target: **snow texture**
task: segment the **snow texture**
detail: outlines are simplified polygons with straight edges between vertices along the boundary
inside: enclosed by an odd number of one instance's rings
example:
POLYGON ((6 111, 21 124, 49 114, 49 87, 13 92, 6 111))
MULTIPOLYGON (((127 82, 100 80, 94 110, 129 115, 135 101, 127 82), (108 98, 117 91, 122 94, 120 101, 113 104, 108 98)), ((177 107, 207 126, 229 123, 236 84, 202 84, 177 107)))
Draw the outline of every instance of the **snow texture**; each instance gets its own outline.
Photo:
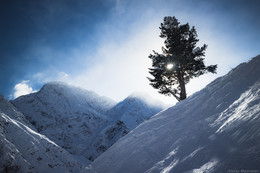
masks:
POLYGON ((26 120, 22 113, 18 112, 11 104, 11 103, 4 99, 4 97, 0 95, 0 172, 48 172, 52 173, 75 172, 83 172, 84 168, 87 163, 83 164, 79 162, 70 154, 45 136, 40 134, 36 132, 32 125, 26 120))
POLYGON ((93 92, 58 82, 53 82, 45 84, 39 92, 19 97, 12 102, 25 116, 28 121, 36 128, 38 132, 48 137, 58 145, 79 159, 86 162, 92 161, 100 155, 118 140, 129 132, 138 125, 160 111, 163 108, 154 105, 137 96, 128 98, 118 104, 111 100, 105 97, 102 97, 93 92))
POLYGON ((164 105, 154 99, 150 97, 146 94, 136 92, 131 95, 124 100, 113 107, 108 113, 111 117, 116 117, 125 123, 126 127, 132 130, 138 126, 138 125, 147 120, 152 116, 150 115, 154 115, 162 110, 163 107, 165 107, 164 105))
POLYGON ((260 166, 260 86, 260 55, 247 62, 241 64, 226 75, 215 80, 203 89, 172 107, 159 113, 143 123, 136 128, 117 142, 93 162, 88 168, 88 172, 107 173, 128 173, 135 172, 135 173, 180 172, 242 172, 240 170, 260 172, 260 166))

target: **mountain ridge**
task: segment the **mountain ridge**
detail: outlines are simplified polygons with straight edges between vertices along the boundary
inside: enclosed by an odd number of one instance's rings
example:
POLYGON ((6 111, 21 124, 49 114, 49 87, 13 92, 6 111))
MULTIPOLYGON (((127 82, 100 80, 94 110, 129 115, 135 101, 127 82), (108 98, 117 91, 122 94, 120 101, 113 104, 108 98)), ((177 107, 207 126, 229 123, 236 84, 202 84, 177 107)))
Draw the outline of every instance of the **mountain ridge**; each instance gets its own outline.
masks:
POLYGON ((81 172, 84 168, 86 166, 87 162, 84 164, 80 162, 73 156, 65 150, 60 147, 53 142, 45 136, 40 134, 36 132, 37 130, 25 119, 24 115, 20 112, 9 102, 0 94, 0 160, 0 172, 55 172, 59 173, 66 172, 81 172))
POLYGON ((44 134, 60 146, 68 151, 72 154, 78 156, 82 156, 87 159, 92 161, 101 154, 115 142, 138 125, 162 109, 158 106, 155 108, 151 105, 145 103, 145 101, 140 98, 133 99, 138 102, 143 106, 137 105, 130 106, 125 103, 125 109, 117 111, 117 115, 111 113, 111 110, 117 106, 115 102, 108 98, 100 96, 93 92, 66 84, 61 82, 52 82, 44 85, 39 92, 19 97, 11 102, 25 115, 26 119, 32 123, 40 133, 44 134), (120 119, 120 114, 129 109, 130 113, 133 108, 136 112, 132 112, 133 118, 131 119, 120 119))
POLYGON ((47 83, 39 92, 20 97, 10 103, 0 95, 0 138, 1 142, 0 149, 0 171, 10 171, 35 172, 39 171, 58 172, 140 172, 145 172, 149 173, 158 172, 225 172, 246 170, 253 171, 260 170, 259 164, 260 160, 260 131, 259 127, 260 121, 260 55, 245 63, 242 63, 225 75, 218 78, 196 93, 175 105, 156 114, 157 110, 156 104, 150 104, 143 100, 144 95, 136 98, 134 93, 122 101, 117 103, 103 97, 96 95, 91 92, 59 82, 47 83))

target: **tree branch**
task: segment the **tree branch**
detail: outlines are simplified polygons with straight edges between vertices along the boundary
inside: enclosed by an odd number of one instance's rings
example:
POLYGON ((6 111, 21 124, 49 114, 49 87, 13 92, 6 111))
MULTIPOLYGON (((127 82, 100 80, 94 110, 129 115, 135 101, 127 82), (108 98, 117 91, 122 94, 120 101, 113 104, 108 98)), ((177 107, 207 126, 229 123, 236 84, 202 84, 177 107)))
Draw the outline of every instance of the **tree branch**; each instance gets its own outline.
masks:
POLYGON ((179 101, 180 101, 180 97, 179 97, 172 91, 164 85, 164 88, 170 93, 179 101))

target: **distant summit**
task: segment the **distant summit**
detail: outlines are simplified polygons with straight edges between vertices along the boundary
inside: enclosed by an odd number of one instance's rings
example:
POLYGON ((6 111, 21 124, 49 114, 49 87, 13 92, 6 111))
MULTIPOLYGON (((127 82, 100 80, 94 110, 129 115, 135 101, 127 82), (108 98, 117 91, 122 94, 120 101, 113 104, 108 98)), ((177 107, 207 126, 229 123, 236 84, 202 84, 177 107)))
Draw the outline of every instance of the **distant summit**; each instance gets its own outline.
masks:
POLYGON ((132 130, 136 127, 143 122, 147 120, 152 116, 150 115, 154 115, 157 113, 162 110, 163 107, 166 107, 163 104, 158 101, 157 101, 149 96, 142 93, 133 93, 125 99, 114 106, 108 113, 111 117, 115 117, 125 123, 126 127, 132 130))
POLYGON ((39 95, 43 97, 48 97, 61 96, 63 97, 57 97, 57 99, 65 99, 63 98, 69 99, 70 104, 73 108, 82 109, 87 108, 85 109, 90 109, 97 110, 100 112, 104 112, 112 108, 116 103, 115 101, 111 99, 104 96, 100 96, 94 92, 70 85, 63 82, 54 81, 46 84, 42 87, 38 94, 39 95))

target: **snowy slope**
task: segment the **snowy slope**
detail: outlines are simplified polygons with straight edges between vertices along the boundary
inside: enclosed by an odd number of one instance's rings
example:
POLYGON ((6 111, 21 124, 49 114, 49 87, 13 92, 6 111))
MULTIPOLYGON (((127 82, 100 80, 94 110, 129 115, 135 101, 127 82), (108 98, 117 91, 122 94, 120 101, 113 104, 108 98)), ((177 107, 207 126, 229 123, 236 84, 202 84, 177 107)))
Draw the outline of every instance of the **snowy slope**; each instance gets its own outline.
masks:
POLYGON ((34 126, 28 121, 26 119, 24 115, 20 112, 8 101, 0 94, 0 109, 1 113, 2 113, 9 116, 9 117, 18 121, 29 127, 34 130, 36 130, 34 126))
MULTIPOLYGON (((106 150, 119 139, 133 129, 125 125, 127 124, 134 124, 130 121, 136 121, 140 116, 144 115, 139 113, 144 109, 146 111, 150 109, 153 110, 145 114, 146 119, 159 112, 160 109, 156 108, 156 112, 151 105, 143 107, 139 105, 138 107, 138 111, 132 113, 136 119, 126 120, 119 118, 124 112, 117 110, 117 117, 109 113, 117 107, 117 104, 109 99, 104 97, 99 96, 93 92, 82 89, 58 82, 53 82, 45 85, 42 88, 39 92, 20 97, 12 102, 26 117, 26 119, 34 125, 38 131, 40 133, 45 135, 60 146, 68 151, 72 154, 84 160, 88 159, 92 161, 106 150)), ((137 105, 126 105, 123 111, 133 109, 133 106, 137 106, 137 105)), ((146 105, 140 100, 139 98, 140 105, 146 105)), ((139 121, 140 124, 143 121, 139 121)))
POLYGON ((152 116, 161 111, 164 105, 159 102, 157 102, 152 98, 146 95, 145 97, 140 93, 134 93, 122 101, 115 105, 112 109, 107 112, 107 115, 111 120, 106 124, 93 142, 94 146, 98 145, 101 150, 97 156, 92 152, 92 155, 97 157, 101 154, 111 146, 117 141, 139 125, 140 124, 147 120, 152 116))
POLYGON ((120 140, 93 162, 89 168, 89 172, 95 172, 100 173, 104 172, 111 173, 129 172, 142 173, 160 172, 164 173, 169 172, 227 172, 234 171, 241 172, 241 170, 250 171, 260 171, 260 67, 260 55, 250 61, 242 64, 237 67, 224 76, 217 79, 200 91, 183 101, 153 117, 139 126, 120 140))
POLYGON ((73 171, 74 172, 80 172, 84 169, 84 165, 80 164, 73 156, 50 140, 46 137, 36 132, 34 128, 30 128, 30 125, 24 117, 22 113, 18 112, 4 97, 0 95, 0 172, 51 172, 55 173, 60 172, 60 173, 73 171))

